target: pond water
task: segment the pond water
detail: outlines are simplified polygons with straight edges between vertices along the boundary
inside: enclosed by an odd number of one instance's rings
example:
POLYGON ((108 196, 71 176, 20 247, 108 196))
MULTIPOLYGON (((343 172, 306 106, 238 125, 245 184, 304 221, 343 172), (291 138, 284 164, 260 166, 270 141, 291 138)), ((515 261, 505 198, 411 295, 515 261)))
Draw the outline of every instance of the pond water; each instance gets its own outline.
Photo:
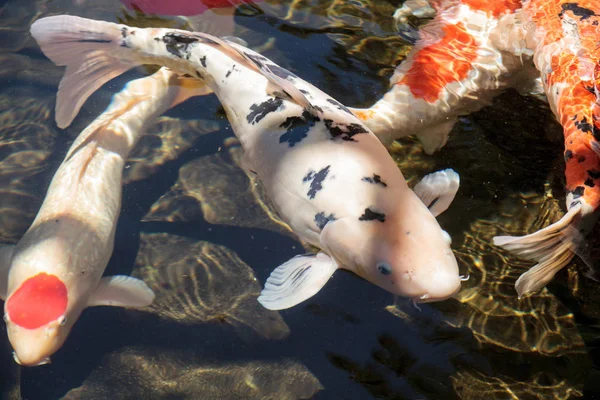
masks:
MULTIPOLYGON (((319 294, 294 308, 278 312, 265 310, 255 300, 274 267, 306 249, 272 210, 260 184, 240 168, 241 150, 215 96, 194 98, 163 115, 135 148, 125 168, 122 211, 117 228, 115 250, 105 274, 130 274, 142 279, 157 292, 155 304, 139 311, 99 306, 85 310, 61 350, 43 367, 21 368, 13 361, 4 323, 0 337, 0 396, 7 399, 460 399, 562 399, 600 396, 598 284, 581 275, 584 265, 577 259, 543 291, 519 301, 513 282, 530 265, 491 245, 493 235, 530 233, 560 218, 564 208, 564 167, 561 130, 544 101, 508 91, 483 110, 460 119, 445 148, 429 157, 416 140, 406 139, 394 144, 390 151, 411 186, 429 172, 451 167, 461 175, 461 187, 453 204, 438 220, 451 235, 461 273, 470 275, 456 299, 421 305, 420 310, 352 274, 338 271, 319 294)), ((112 96, 128 81, 148 73, 148 69, 137 68, 107 84, 89 99, 72 125, 64 131, 56 127, 53 112, 57 86, 64 69, 46 59, 29 33, 30 24, 41 16, 64 13, 140 26, 186 27, 189 20, 172 17, 159 18, 126 9, 119 0, 51 1, 9 0, 0 9, 0 242, 15 244, 31 224, 53 175, 74 138, 106 107, 112 96)), ((410 47, 396 32, 391 17, 399 1, 268 0, 238 7, 234 15, 234 33, 260 52, 350 107, 368 107, 386 92, 389 77, 410 47)), ((598 236, 598 229, 590 236, 593 250, 598 236)))

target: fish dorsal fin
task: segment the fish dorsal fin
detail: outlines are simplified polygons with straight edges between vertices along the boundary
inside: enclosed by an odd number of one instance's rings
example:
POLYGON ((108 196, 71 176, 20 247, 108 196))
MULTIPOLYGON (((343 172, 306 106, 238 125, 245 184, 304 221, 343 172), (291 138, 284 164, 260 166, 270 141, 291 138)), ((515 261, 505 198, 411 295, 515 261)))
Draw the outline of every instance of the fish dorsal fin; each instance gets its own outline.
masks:
POLYGON ((132 307, 138 308, 148 306, 153 302, 155 295, 153 291, 142 281, 130 276, 117 275, 102 278, 99 283, 95 291, 91 296, 88 302, 88 306, 109 306, 132 307))
POLYGON ((279 97, 283 97, 298 104, 313 115, 317 114, 319 110, 311 104, 307 97, 289 80, 278 76, 273 70, 274 68, 295 77, 292 73, 280 67, 267 58, 255 52, 229 40, 225 40, 211 35, 198 32, 194 33, 209 43, 211 42, 220 46, 232 57, 236 59, 256 72, 262 74, 273 86, 269 94, 273 94, 279 97))

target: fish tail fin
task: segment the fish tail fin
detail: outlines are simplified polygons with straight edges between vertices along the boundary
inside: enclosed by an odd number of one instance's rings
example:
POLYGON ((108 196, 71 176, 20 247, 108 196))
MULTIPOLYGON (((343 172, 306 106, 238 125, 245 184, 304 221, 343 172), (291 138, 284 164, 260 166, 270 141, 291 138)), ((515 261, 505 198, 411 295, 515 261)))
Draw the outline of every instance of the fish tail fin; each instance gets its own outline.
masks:
POLYGON ((120 54, 124 53, 114 51, 119 48, 123 40, 122 33, 123 25, 107 22, 93 20, 72 16, 63 15, 43 18, 34 22, 31 27, 31 33, 39 45, 44 54, 57 65, 66 67, 66 71, 59 85, 56 106, 56 123, 61 128, 68 127, 88 97, 104 84, 110 80, 120 75, 129 69, 139 64, 132 60, 126 60, 122 58, 116 58, 115 53, 120 54))
POLYGON ((521 257, 539 262, 519 277, 515 284, 519 298, 528 293, 534 292, 542 288, 551 281, 557 272, 568 264, 577 253, 577 249, 583 241, 583 235, 578 228, 582 217, 583 205, 579 203, 570 209, 560 220, 549 226, 531 234, 519 237, 509 236, 497 236, 493 238, 493 244, 501 247, 521 257))

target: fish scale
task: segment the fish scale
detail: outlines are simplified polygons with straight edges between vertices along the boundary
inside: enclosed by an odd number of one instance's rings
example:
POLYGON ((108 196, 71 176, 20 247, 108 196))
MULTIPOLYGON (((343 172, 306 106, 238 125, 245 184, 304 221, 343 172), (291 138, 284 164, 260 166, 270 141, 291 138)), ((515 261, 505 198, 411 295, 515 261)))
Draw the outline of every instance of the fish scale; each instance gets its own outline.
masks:
MULTIPOLYGON (((200 80, 216 94, 244 151, 244 165, 257 174, 278 213, 299 237, 322 250, 316 255, 295 257, 277 267, 268 279, 258 301, 269 309, 289 308, 313 296, 322 288, 337 269, 345 268, 392 293, 412 298, 416 301, 438 301, 452 296, 459 290, 461 282, 448 234, 442 230, 431 211, 408 186, 392 158, 377 137, 345 107, 322 91, 261 55, 243 46, 204 33, 155 28, 145 29, 69 16, 41 18, 32 25, 31 32, 45 54, 57 64, 68 66, 57 96, 57 121, 63 126, 68 125, 93 90, 131 67, 142 64, 158 64, 169 68, 176 73, 200 80), (370 183, 363 178, 379 176, 370 183), (75 98, 76 108, 69 104, 75 98), (90 66, 90 59, 97 61, 90 66)), ((437 174, 449 179, 433 179, 426 182, 446 206, 436 208, 436 213, 442 212, 449 204, 458 189, 458 175, 441 170, 437 174), (435 185, 449 180, 457 185, 435 185)))
MULTIPOLYGON (((490 1, 472 0, 433 0, 428 2, 435 12, 433 20, 423 26, 419 40, 391 79, 391 89, 369 109, 351 109, 385 144, 401 136, 418 135, 427 153, 433 153, 445 145, 449 133, 459 116, 473 112, 489 104, 491 99, 506 88, 512 87, 522 92, 543 91, 556 117, 563 127, 565 142, 567 213, 562 219, 542 230, 523 237, 495 237, 494 243, 526 258, 538 261, 537 265, 521 276, 515 285, 519 296, 540 289, 578 253, 583 237, 593 226, 600 203, 600 124, 598 104, 598 66, 600 50, 597 45, 600 35, 600 1, 531 0, 527 1, 509 0, 490 1), (535 84, 536 77, 542 86, 535 84)), ((410 12, 423 10, 423 0, 408 0, 395 14, 400 22, 410 12)))

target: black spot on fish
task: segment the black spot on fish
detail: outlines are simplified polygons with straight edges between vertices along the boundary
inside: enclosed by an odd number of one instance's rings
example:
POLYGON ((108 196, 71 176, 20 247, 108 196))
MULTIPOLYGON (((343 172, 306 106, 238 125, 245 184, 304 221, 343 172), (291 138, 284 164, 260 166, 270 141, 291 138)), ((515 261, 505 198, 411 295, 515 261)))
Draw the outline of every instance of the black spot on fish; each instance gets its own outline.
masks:
POLYGON ((585 86, 585 89, 592 94, 596 94, 596 91, 594 86, 585 86))
POLYGON ((576 157, 578 158, 577 159, 578 163, 582 163, 585 162, 586 158, 584 157, 586 156, 580 155, 576 157))
POLYGON ((567 11, 571 11, 576 16, 580 17, 581 21, 596 15, 592 10, 582 7, 581 7, 576 3, 566 3, 561 5, 562 10, 559 14, 560 17, 562 17, 563 13, 567 11))
MULTIPOLYGON (((78 40, 75 42, 82 43, 109 43, 113 42, 111 40, 103 39, 80 39, 82 40, 78 40)), ((125 45, 123 41, 121 44, 121 47, 125 47, 125 45)))
POLYGON ((569 207, 569 209, 579 204, 581 204, 581 201, 579 200, 574 200, 576 201, 572 201, 569 207))
POLYGON ((246 117, 248 123, 255 124, 262 120, 266 115, 270 113, 278 110, 283 104, 283 100, 280 98, 271 98, 264 102, 252 104, 250 107, 250 113, 246 117))
POLYGON ((565 162, 569 161, 573 156, 573 152, 570 150, 566 150, 564 154, 564 156, 565 162))
POLYGON ((375 184, 379 184, 383 186, 383 187, 387 187, 387 184, 381 180, 381 176, 377 174, 374 174, 373 177, 363 177, 362 180, 363 181, 375 184))
POLYGON ((583 132, 588 133, 592 132, 593 128, 591 124, 590 124, 585 116, 583 117, 582 117, 581 121, 575 121, 575 126, 580 130, 583 132))
POLYGON ((333 213, 328 216, 326 216, 324 212, 320 212, 315 215, 314 220, 318 228, 321 230, 325 227, 326 224, 332 221, 335 221, 336 219, 333 213))
POLYGON ((287 129, 285 133, 280 136, 279 143, 288 143, 289 147, 292 147, 303 140, 307 135, 309 130, 314 126, 316 122, 320 120, 319 118, 314 116, 305 110, 301 116, 298 116, 289 117, 279 126, 287 129))
POLYGON ((586 186, 590 187, 594 187, 595 185, 595 184, 592 178, 588 178, 584 183, 586 186))
POLYGON ((600 171, 596 170, 588 170, 587 172, 590 177, 594 179, 599 179, 600 177, 600 171))
POLYGON ((286 69, 283 68, 275 64, 265 64, 266 67, 275 75, 283 79, 293 78, 297 78, 297 76, 286 69))
POLYGON ((121 29, 121 34, 122 38, 126 38, 127 36, 128 28, 125 26, 124 25, 121 29))
POLYGON ((324 119, 325 125, 328 130, 333 138, 340 138, 346 141, 352 141, 356 142, 353 136, 358 134, 369 133, 362 125, 357 123, 343 124, 338 124, 334 125, 334 121, 329 119, 324 119))
POLYGON ((370 221, 377 220, 381 222, 385 222, 385 214, 374 211, 369 208, 366 208, 364 214, 359 217, 360 222, 361 221, 370 221))
POLYGON ((310 186, 307 195, 310 199, 314 199, 316 195, 319 191, 323 189, 323 183, 327 176, 329 172, 331 165, 329 165, 317 172, 313 171, 309 171, 303 179, 303 183, 310 182, 310 186))
POLYGON ((299 89, 299 91, 303 94, 308 95, 309 93, 308 91, 303 89, 299 89))
POLYGON ((199 60, 202 66, 205 68, 207 67, 206 59, 206 55, 202 57, 199 60))
POLYGON ((174 33, 168 33, 163 36, 163 39, 162 39, 166 46, 167 51, 177 57, 182 58, 189 58, 189 45, 198 41, 198 39, 190 36, 174 33))
POLYGON ((339 102, 331 98, 328 98, 327 101, 328 102, 333 105, 340 110, 341 110, 349 114, 353 115, 351 111, 349 109, 339 102))
POLYGON ((235 69, 235 63, 230 70, 228 70, 225 77, 228 78, 235 69))
POLYGON ((585 189, 583 186, 578 186, 572 191, 573 197, 573 199, 576 199, 584 195, 585 189))
POLYGON ((244 53, 247 58, 252 61, 255 65, 261 69, 265 66, 263 61, 270 61, 265 57, 260 55, 247 53, 244 53))
POLYGON ((203 77, 201 73, 197 71, 196 72, 195 71, 196 75, 199 79, 203 79, 203 77))

